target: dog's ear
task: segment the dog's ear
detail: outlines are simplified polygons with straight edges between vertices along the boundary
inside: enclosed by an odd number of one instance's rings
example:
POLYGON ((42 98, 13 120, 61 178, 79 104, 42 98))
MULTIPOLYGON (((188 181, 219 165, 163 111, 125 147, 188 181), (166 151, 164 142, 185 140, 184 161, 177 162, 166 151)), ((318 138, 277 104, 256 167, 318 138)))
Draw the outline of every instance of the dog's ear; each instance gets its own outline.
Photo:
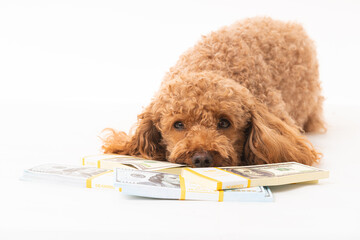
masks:
POLYGON ((243 160, 247 164, 259 164, 285 162, 293 161, 309 165, 311 165, 315 162, 317 162, 321 155, 315 150, 310 142, 302 136, 298 128, 289 125, 268 111, 266 107, 263 104, 257 103, 255 108, 251 110, 251 121, 247 133, 247 138, 244 149, 243 160))
POLYGON ((162 137, 160 133, 154 124, 151 112, 146 111, 138 116, 138 123, 134 134, 130 136, 123 132, 117 132, 112 129, 106 129, 104 130, 110 133, 107 137, 103 139, 103 145, 102 147, 105 153, 113 153, 130 155, 135 156, 141 156, 148 159, 165 160, 165 148, 161 144, 162 137))

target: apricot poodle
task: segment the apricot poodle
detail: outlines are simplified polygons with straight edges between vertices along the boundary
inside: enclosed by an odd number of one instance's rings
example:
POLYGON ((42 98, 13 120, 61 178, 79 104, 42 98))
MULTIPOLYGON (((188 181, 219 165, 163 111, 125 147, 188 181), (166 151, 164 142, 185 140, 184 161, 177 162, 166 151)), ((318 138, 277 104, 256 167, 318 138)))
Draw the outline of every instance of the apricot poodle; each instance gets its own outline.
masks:
POLYGON ((176 64, 165 76, 160 88, 150 103, 138 117, 138 122, 135 132, 129 135, 107 128, 108 135, 104 138, 103 149, 105 153, 125 154, 185 164, 196 167, 246 165, 294 161, 310 165, 318 161, 321 155, 301 133, 306 132, 325 132, 322 111, 323 99, 319 80, 318 65, 314 44, 301 26, 295 23, 286 23, 268 18, 257 17, 243 20, 202 37, 197 44, 182 55, 176 64))

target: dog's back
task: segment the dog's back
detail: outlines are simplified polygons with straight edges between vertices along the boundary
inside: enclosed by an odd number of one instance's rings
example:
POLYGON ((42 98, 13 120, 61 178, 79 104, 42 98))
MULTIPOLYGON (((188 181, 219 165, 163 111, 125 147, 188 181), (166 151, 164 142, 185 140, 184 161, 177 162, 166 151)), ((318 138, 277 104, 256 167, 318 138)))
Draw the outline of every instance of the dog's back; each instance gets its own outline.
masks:
POLYGON ((225 27, 202 38, 200 42, 181 56, 177 64, 170 71, 170 75, 186 71, 195 72, 214 71, 223 76, 234 80, 246 87, 257 99, 266 104, 276 116, 278 112, 287 111, 297 124, 306 131, 320 131, 324 128, 322 118, 322 102, 321 89, 318 77, 318 66, 315 48, 312 40, 307 35, 301 25, 294 23, 287 23, 266 18, 250 18, 225 27))

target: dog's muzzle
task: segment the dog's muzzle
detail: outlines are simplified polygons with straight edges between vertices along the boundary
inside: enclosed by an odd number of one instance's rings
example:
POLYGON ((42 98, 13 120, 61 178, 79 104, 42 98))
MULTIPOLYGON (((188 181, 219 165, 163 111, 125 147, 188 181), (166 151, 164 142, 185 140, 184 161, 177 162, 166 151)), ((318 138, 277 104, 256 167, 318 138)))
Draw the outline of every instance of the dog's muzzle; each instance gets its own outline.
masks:
POLYGON ((195 167, 209 167, 211 166, 213 162, 213 158, 211 154, 207 151, 203 151, 199 152, 195 152, 193 156, 192 157, 192 162, 195 167))

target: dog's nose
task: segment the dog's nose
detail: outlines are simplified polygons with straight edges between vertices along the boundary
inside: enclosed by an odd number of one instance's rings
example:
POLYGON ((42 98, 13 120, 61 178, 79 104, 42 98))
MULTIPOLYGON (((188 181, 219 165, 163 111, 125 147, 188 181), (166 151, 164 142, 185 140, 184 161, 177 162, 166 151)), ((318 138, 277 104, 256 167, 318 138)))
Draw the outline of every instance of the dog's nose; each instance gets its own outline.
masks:
POLYGON ((200 152, 196 152, 192 157, 192 162, 195 167, 207 167, 211 166, 213 159, 212 155, 208 152, 206 151, 202 151, 200 152))

